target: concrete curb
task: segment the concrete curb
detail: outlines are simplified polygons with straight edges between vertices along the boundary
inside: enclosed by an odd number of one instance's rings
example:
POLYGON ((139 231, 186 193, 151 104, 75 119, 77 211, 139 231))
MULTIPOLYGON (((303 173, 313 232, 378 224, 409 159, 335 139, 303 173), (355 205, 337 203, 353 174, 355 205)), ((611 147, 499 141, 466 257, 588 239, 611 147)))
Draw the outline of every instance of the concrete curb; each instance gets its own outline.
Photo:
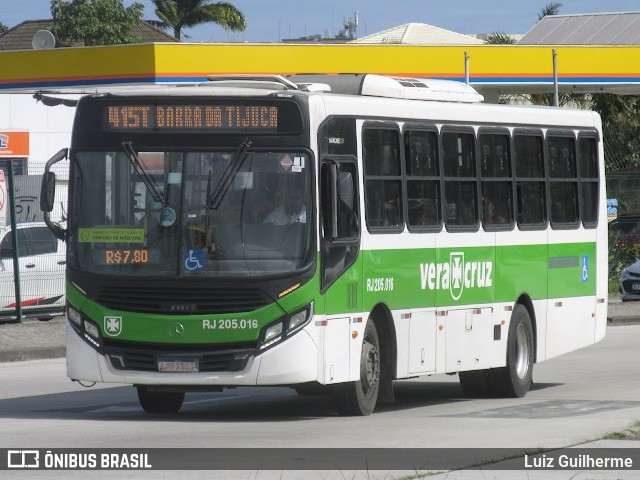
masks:
POLYGON ((640 317, 615 317, 611 318, 607 318, 608 324, 610 326, 617 326, 636 325, 640 325, 640 317))
POLYGON ((31 349, 0 351, 0 363, 31 360, 50 359, 61 358, 65 357, 66 349, 64 346, 52 346, 50 347, 42 347, 31 349))

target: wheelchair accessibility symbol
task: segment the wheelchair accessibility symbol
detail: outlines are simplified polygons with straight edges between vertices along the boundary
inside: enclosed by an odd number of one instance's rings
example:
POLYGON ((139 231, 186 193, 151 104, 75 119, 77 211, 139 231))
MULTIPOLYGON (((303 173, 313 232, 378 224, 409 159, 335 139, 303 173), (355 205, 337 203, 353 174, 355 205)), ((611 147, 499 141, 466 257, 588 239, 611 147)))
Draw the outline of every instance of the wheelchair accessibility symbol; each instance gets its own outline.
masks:
POLYGON ((587 282, 589 279, 589 257, 587 256, 582 256, 581 269, 581 278, 583 283, 587 282))
POLYGON ((184 251, 184 266, 187 271, 192 271, 203 270, 205 266, 205 251, 201 249, 197 250, 188 250, 184 251))

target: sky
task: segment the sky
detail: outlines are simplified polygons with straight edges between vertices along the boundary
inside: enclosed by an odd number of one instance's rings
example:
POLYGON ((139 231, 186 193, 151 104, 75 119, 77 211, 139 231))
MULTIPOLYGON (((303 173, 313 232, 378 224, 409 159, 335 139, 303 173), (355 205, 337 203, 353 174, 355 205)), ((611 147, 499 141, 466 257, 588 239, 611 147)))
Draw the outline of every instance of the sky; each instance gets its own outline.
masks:
MULTIPOLYGON (((536 22, 538 13, 549 0, 450 0, 446 1, 422 0, 327 0, 317 1, 289 0, 228 0, 242 11, 247 19, 247 30, 241 33, 228 32, 213 23, 183 30, 187 37, 182 41, 197 42, 272 42, 284 38, 293 38, 315 34, 326 35, 338 34, 344 18, 351 17, 357 10, 359 18, 358 37, 370 34, 408 22, 426 23, 461 33, 482 33, 499 32, 523 34, 530 30, 536 22)), ((50 0, 0 0, 0 21, 11 28, 24 20, 50 18, 50 0)), ((640 11, 640 0, 563 0, 560 14, 607 12, 640 11)), ((144 19, 157 19, 151 0, 137 0, 145 6, 144 19)), ((124 0, 125 5, 131 5, 135 0, 124 0)))

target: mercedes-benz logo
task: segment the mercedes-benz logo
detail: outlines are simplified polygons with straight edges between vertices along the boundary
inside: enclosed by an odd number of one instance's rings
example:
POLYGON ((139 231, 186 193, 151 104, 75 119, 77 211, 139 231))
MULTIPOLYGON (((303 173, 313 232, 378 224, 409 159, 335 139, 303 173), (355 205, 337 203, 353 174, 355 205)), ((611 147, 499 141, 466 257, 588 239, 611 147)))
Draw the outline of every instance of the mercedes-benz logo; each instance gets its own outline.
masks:
POLYGON ((181 323, 176 323, 170 328, 169 332, 170 336, 175 337, 179 337, 183 335, 184 331, 184 327, 181 323))

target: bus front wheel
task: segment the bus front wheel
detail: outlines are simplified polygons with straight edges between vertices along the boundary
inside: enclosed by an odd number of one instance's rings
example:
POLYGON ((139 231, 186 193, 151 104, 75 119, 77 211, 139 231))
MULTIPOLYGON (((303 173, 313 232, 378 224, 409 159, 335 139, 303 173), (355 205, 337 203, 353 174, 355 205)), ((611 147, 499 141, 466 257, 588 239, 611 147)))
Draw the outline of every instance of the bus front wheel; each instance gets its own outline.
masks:
POLYGON ((336 407, 339 413, 346 416, 363 416, 370 415, 374 410, 377 402, 380 383, 380 377, 381 365, 379 340, 376 328, 373 322, 370 318, 365 326, 360 362, 360 379, 356 381, 338 385, 335 392, 336 407))
POLYGON ((157 414, 166 414, 177 413, 180 409, 184 401, 185 393, 183 392, 172 392, 152 391, 142 387, 137 387, 138 398, 141 406, 146 413, 157 414))

